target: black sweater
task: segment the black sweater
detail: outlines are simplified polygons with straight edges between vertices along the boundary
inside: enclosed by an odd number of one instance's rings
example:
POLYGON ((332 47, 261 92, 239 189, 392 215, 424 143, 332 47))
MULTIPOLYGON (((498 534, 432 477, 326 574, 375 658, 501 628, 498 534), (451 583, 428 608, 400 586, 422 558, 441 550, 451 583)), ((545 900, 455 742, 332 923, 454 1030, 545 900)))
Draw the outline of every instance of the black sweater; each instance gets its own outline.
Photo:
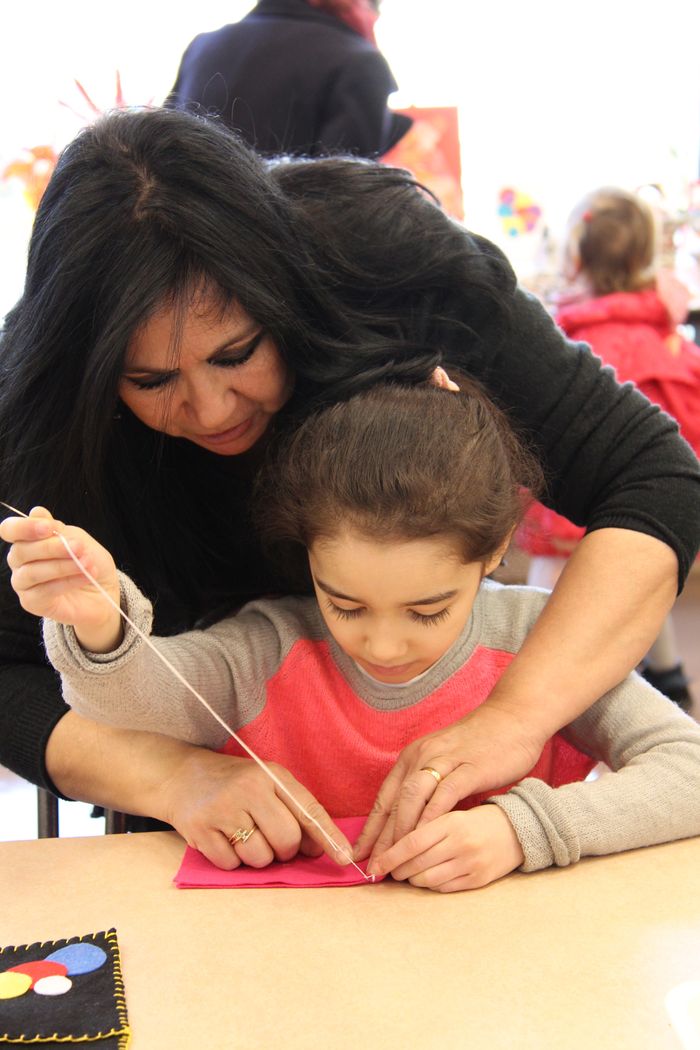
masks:
MULTIPOLYGON (((445 362, 477 378, 539 449, 550 485, 548 503, 574 521, 593 529, 612 527, 632 529, 661 539, 677 553, 681 586, 700 543, 700 474, 696 457, 678 435, 676 423, 629 385, 620 386, 585 345, 568 342, 536 300, 517 290, 514 297, 511 334, 495 351, 488 341, 473 345, 466 359, 445 362)), ((243 457, 218 457, 188 443, 165 438, 167 453, 163 468, 172 471, 173 485, 180 478, 196 479, 191 490, 178 496, 183 521, 200 530, 201 543, 179 532, 172 520, 153 522, 151 547, 120 529, 100 539, 110 547, 118 563, 155 603, 155 632, 172 634, 279 587, 279 580, 258 549, 247 515, 254 464, 243 457), (185 551, 196 564, 196 572, 188 577, 162 568, 169 554, 173 566, 185 551)), ((58 677, 45 661, 38 620, 24 613, 10 587, 5 560, 0 585, 0 762, 33 782, 53 789, 45 770, 44 753, 49 734, 67 709, 62 702, 58 677)), ((140 425, 124 420, 138 443, 140 425)), ((150 511, 147 505, 137 507, 139 520, 150 511)))

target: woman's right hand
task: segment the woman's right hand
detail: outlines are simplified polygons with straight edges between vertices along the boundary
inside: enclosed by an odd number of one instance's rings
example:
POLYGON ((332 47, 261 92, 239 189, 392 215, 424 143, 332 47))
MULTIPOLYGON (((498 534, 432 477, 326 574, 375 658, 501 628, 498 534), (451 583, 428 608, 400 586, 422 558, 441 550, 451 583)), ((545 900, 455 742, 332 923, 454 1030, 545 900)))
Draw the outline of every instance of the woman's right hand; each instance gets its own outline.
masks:
POLYGON ((78 568, 60 538, 65 538, 74 554, 118 606, 120 597, 116 567, 110 553, 85 531, 74 526, 67 526, 53 518, 48 510, 36 506, 27 517, 9 517, 0 523, 0 538, 11 545, 7 558, 8 564, 12 571, 11 583, 23 608, 32 614, 74 626, 79 641, 84 648, 94 652, 108 652, 119 644, 122 632, 120 616, 78 568))
POLYGON ((325 851, 338 865, 348 864, 352 856, 352 847, 317 800, 283 767, 270 762, 271 769, 291 793, 318 822, 340 849, 336 850, 320 831, 300 811, 252 759, 234 757, 183 744, 182 760, 157 790, 160 797, 159 816, 179 832, 189 845, 198 850, 220 869, 232 870, 242 863, 260 869, 274 860, 287 861, 300 853, 316 857, 325 851), (237 831, 248 831, 252 828, 254 832, 244 841, 230 842, 237 831))

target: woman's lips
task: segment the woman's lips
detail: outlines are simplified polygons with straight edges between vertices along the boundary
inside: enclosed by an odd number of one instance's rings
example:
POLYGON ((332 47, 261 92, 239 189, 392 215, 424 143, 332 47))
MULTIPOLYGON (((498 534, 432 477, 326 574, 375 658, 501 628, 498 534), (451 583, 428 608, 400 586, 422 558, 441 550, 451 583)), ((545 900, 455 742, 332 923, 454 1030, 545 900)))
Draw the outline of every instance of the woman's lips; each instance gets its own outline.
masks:
POLYGON ((250 417, 236 426, 225 431, 209 435, 199 435, 199 440, 208 444, 216 445, 225 444, 235 440, 243 436, 248 430, 252 424, 252 417, 250 417))

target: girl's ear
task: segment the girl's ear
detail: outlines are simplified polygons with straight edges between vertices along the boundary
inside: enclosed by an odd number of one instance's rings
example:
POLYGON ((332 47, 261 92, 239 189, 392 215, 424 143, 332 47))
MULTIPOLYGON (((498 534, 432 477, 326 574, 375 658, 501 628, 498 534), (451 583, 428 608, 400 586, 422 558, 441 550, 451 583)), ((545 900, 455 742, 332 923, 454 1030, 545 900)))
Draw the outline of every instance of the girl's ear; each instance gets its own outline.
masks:
POLYGON ((501 564, 510 544, 515 528, 512 528, 509 532, 505 541, 489 557, 483 564, 483 577, 487 576, 498 568, 501 564))

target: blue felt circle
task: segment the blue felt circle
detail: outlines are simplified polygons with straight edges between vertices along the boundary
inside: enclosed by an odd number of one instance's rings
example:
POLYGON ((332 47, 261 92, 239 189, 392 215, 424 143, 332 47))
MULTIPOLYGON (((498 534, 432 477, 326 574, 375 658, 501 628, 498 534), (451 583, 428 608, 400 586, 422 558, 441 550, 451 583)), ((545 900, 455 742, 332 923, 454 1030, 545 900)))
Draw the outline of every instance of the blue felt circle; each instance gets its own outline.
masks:
POLYGON ((60 963, 66 966, 68 975, 74 975, 92 972, 102 966, 107 957, 105 952, 97 946, 90 943, 78 942, 61 948, 46 956, 46 960, 60 963))

